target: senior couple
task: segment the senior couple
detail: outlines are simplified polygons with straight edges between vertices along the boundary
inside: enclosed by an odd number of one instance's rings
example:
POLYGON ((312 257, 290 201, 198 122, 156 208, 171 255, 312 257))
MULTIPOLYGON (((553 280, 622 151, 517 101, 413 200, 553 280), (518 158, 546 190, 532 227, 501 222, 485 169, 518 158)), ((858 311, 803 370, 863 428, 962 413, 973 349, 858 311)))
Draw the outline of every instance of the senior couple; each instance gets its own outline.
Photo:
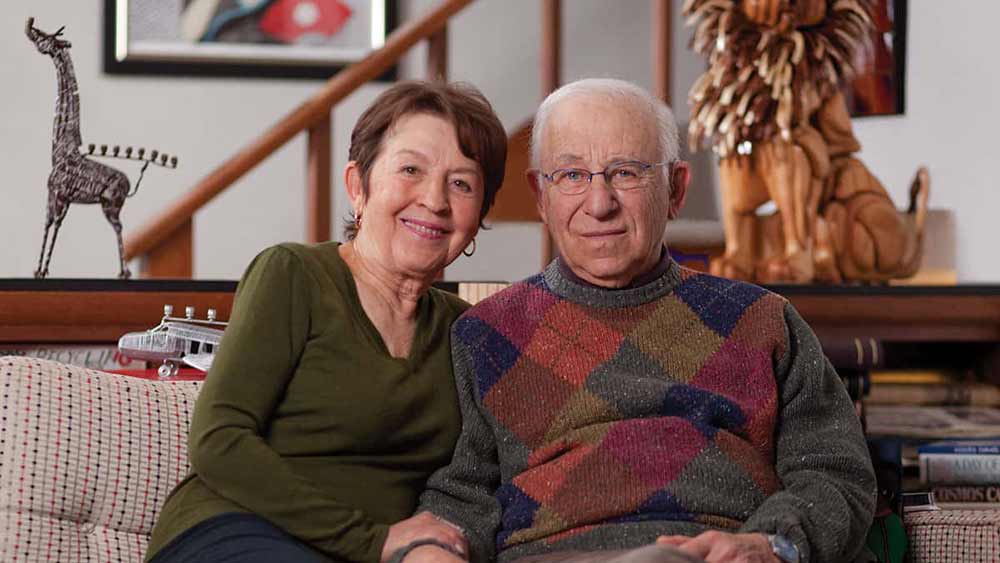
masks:
POLYGON ((240 282, 229 327, 197 402, 190 434, 191 474, 172 492, 160 514, 146 557, 153 562, 260 561, 743 562, 846 562, 858 560, 876 501, 874 475, 853 405, 809 328, 787 301, 758 287, 689 271, 673 263, 662 241, 666 225, 682 208, 689 180, 689 166, 678 158, 678 130, 668 107, 627 81, 587 79, 566 85, 545 99, 534 120, 530 184, 559 256, 540 273, 472 306, 431 286, 444 266, 475 249, 475 236, 503 181, 506 135, 487 101, 471 86, 408 82, 389 89, 362 115, 352 134, 345 184, 354 209, 345 244, 281 244, 258 254, 240 282))

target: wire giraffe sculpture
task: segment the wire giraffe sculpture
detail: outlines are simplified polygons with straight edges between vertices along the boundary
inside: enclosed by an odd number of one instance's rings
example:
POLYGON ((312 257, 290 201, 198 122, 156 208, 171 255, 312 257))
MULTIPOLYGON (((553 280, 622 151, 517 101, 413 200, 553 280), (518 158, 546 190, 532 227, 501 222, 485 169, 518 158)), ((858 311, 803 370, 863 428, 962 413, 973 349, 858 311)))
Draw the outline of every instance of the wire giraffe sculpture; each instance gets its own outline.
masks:
POLYGON ((37 269, 34 274, 37 279, 47 277, 52 252, 59 229, 71 203, 100 204, 106 218, 114 230, 117 238, 120 267, 119 278, 126 279, 131 276, 124 259, 120 213, 126 199, 136 193, 145 171, 150 163, 175 169, 178 158, 152 151, 147 154, 143 148, 134 152, 130 146, 122 152, 117 145, 109 153, 107 145, 101 145, 98 155, 93 144, 89 145, 86 155, 81 152, 80 109, 78 86, 69 52, 72 43, 61 38, 64 26, 51 35, 34 27, 34 18, 28 18, 24 31, 40 53, 52 58, 57 71, 58 93, 52 140, 52 168, 48 180, 48 197, 45 230, 37 269), (144 161, 133 191, 126 175, 113 167, 94 161, 92 157, 120 158, 144 161), (53 235, 49 241, 50 228, 53 235))

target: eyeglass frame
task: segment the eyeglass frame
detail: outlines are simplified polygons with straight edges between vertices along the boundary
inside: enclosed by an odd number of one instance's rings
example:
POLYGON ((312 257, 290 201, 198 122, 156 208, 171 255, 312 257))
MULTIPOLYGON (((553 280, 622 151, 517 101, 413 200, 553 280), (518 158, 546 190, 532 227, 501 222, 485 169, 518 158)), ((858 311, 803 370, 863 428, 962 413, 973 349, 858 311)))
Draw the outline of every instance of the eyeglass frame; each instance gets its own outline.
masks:
MULTIPOLYGON (((606 185, 618 191, 630 191, 646 187, 646 185, 641 184, 634 187, 626 188, 621 188, 613 186, 612 181, 608 175, 608 171, 614 168, 630 164, 638 164, 642 169, 644 173, 648 172, 651 168, 661 166, 668 166, 672 167, 676 160, 656 163, 648 163, 636 160, 626 160, 617 162, 610 164, 601 171, 591 171, 584 168, 568 167, 555 169, 548 173, 543 172, 538 168, 530 170, 537 174, 553 185, 565 195, 580 195, 586 193, 592 184, 594 176, 599 175, 604 177, 606 185), (567 172, 569 171, 576 171, 587 175, 587 183, 585 188, 578 192, 567 192, 561 188, 553 179, 554 175, 559 172, 567 172)), ((670 181, 668 172, 668 186, 670 181)))

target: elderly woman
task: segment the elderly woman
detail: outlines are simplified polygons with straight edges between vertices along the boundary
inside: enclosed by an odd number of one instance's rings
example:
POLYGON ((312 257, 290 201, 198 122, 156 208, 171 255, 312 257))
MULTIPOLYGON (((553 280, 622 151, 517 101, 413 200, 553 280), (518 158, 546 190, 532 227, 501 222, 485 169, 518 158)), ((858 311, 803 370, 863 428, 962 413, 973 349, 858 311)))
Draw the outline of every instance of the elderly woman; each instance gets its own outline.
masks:
POLYGON ((241 280, 224 340, 195 406, 189 445, 192 473, 170 494, 153 532, 146 558, 157 563, 185 561, 376 561, 388 559, 398 547, 425 537, 464 550, 460 536, 451 528, 425 516, 408 520, 431 472, 449 462, 461 424, 449 354, 449 326, 468 304, 431 286, 444 267, 475 245, 474 238, 503 180, 506 151, 505 133, 487 101, 471 86, 405 82, 384 92, 360 118, 353 131, 344 181, 355 212, 344 244, 281 244, 258 254, 241 280))

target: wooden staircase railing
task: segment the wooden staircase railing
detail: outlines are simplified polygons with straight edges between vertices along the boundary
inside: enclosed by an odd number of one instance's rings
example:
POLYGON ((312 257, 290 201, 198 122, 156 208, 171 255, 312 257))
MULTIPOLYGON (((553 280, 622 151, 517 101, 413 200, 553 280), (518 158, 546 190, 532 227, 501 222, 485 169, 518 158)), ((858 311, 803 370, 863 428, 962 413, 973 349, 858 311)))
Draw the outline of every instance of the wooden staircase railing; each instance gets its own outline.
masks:
MULTIPOLYGON (((406 52, 420 41, 428 40, 427 78, 447 80, 447 24, 449 19, 470 4, 473 0, 442 0, 439 6, 424 16, 400 27, 388 37, 383 47, 331 78, 321 90, 209 174, 176 203, 125 240, 124 250, 127 261, 145 255, 142 277, 191 278, 193 271, 193 216, 195 212, 302 131, 308 133, 306 212, 306 242, 319 242, 331 239, 331 113, 334 106, 357 89, 392 67, 406 52)), ((504 186, 489 217, 492 221, 538 221, 537 215, 523 172, 529 165, 530 120, 511 133, 504 186)), ((561 0, 541 0, 542 52, 540 69, 543 98, 561 84, 561 0)), ((653 42, 652 73, 654 94, 670 104, 671 0, 653 0, 651 17, 653 42)), ((552 249, 547 233, 543 233, 543 266, 550 260, 552 249)))
POLYGON ((192 274, 193 214, 298 134, 306 130, 309 134, 307 165, 307 241, 314 242, 329 240, 331 236, 330 202, 331 194, 331 148, 330 139, 331 113, 334 106, 361 86, 377 77, 393 66, 414 45, 425 39, 430 41, 429 74, 435 78, 446 78, 447 49, 446 24, 450 18, 468 5, 473 0, 443 0, 439 6, 424 16, 401 26, 387 38, 384 46, 332 77, 321 90, 205 177, 181 199, 127 238, 124 247, 126 260, 147 256, 141 276, 189 278, 192 274))

